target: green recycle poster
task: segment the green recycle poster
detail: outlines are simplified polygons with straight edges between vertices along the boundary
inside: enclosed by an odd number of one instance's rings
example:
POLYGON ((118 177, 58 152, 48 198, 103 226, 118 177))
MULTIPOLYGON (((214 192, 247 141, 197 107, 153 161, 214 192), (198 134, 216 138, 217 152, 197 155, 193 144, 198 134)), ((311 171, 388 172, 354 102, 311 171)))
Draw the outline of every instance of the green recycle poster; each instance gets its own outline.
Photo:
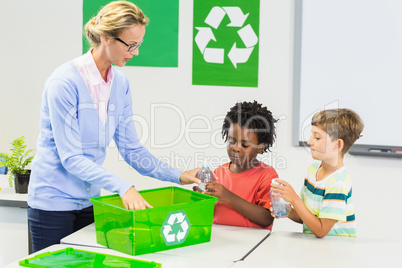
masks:
MULTIPOLYGON (((145 14, 149 19, 149 23, 146 27, 146 33, 144 37, 144 42, 139 49, 139 55, 127 62, 126 66, 142 66, 165 67, 178 67, 178 38, 179 16, 179 0, 133 0, 132 2, 142 9, 145 14)), ((83 0, 83 27, 93 17, 98 13, 100 9, 111 1, 109 0, 83 0)), ((83 32, 83 53, 86 53, 90 47, 83 32)))
POLYGON ((258 87, 258 68, 259 46, 259 26, 260 0, 194 0, 193 35, 193 68, 192 79, 193 85, 239 86, 246 87, 258 87))

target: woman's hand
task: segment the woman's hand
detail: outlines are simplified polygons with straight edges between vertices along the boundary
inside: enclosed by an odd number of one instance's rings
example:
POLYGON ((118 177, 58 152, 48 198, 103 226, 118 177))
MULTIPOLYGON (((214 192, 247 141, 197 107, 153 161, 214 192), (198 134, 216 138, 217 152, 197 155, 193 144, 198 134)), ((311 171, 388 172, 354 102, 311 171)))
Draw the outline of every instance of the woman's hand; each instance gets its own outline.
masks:
POLYGON ((123 195, 122 200, 125 208, 131 210, 142 210, 148 208, 152 208, 152 207, 139 193, 133 186, 123 195))
POLYGON ((200 168, 195 168, 195 169, 183 172, 180 177, 180 180, 181 184, 185 185, 188 184, 197 183, 195 184, 199 184, 202 182, 197 178, 196 177, 197 173, 202 169, 200 168))

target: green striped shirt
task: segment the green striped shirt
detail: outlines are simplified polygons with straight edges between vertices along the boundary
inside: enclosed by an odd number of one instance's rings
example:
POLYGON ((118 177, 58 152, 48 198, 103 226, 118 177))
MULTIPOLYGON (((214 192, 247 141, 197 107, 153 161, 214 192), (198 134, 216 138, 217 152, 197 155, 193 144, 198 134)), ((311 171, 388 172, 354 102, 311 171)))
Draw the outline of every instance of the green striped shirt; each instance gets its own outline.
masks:
MULTIPOLYGON (((352 200, 352 185, 350 177, 345 167, 339 169, 325 179, 318 181, 316 179, 316 173, 321 163, 315 163, 308 167, 307 176, 304 181, 304 185, 301 191, 301 198, 306 206, 316 217, 321 218, 338 220, 327 235, 355 237, 357 236, 355 216, 352 200)), ((303 226, 303 233, 312 233, 304 223, 303 226)))

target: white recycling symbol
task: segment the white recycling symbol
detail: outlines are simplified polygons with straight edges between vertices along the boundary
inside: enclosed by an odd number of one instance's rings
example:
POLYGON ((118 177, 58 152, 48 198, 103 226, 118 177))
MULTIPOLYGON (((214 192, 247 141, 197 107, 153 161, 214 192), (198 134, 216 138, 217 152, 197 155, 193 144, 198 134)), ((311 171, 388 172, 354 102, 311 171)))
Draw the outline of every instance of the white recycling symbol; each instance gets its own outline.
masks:
POLYGON ((171 213, 167 216, 165 221, 161 229, 162 234, 167 245, 173 245, 183 243, 189 231, 190 227, 189 221, 184 211, 177 211, 172 213, 171 213), (177 233, 175 233, 171 227, 179 225, 180 225, 180 228, 175 228, 177 233))
POLYGON ((231 22, 226 27, 237 27, 241 28, 237 32, 246 47, 244 48, 238 48, 235 41, 227 55, 236 69, 238 64, 247 62, 254 48, 258 41, 258 38, 250 24, 243 26, 250 13, 244 14, 239 7, 220 7, 216 6, 212 8, 204 22, 210 26, 210 27, 195 27, 198 31, 198 32, 195 38, 195 42, 203 55, 205 61, 211 63, 216 63, 223 64, 225 52, 223 48, 206 48, 211 39, 216 42, 216 39, 211 29, 212 28, 217 29, 226 14, 227 14, 231 22))

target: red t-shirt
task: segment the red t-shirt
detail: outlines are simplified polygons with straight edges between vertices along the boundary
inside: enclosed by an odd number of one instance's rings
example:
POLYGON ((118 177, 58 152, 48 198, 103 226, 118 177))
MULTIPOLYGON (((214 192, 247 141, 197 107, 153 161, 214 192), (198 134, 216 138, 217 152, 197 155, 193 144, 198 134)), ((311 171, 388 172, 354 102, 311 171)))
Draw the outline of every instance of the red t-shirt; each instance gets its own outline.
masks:
MULTIPOLYGON (((214 170, 214 173, 219 180, 217 182, 223 185, 229 190, 235 194, 253 204, 259 205, 269 209, 270 205, 270 192, 272 179, 279 178, 274 168, 262 162, 260 162, 257 166, 247 171, 240 173, 234 173, 229 170, 229 163, 220 166, 214 170)), ((220 224, 246 227, 272 229, 272 223, 269 227, 264 227, 251 221, 240 213, 227 203, 223 203, 218 201, 215 206, 213 221, 214 224, 220 224)))

